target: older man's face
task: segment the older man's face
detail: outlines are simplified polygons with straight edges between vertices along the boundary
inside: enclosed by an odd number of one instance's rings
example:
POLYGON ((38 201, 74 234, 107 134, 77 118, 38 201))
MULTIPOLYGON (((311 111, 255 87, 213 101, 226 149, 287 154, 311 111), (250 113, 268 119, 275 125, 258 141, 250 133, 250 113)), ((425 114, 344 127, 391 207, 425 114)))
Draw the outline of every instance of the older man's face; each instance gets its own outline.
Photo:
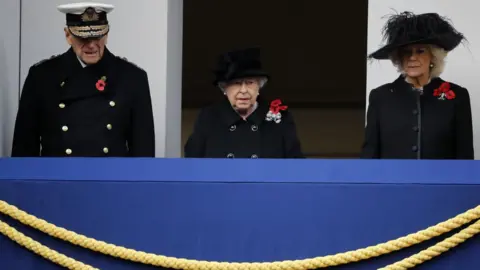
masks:
POLYGON ((65 28, 65 33, 67 42, 73 49, 75 53, 85 64, 90 65, 97 63, 103 56, 108 36, 106 35, 100 38, 83 39, 73 36, 67 28, 65 28))

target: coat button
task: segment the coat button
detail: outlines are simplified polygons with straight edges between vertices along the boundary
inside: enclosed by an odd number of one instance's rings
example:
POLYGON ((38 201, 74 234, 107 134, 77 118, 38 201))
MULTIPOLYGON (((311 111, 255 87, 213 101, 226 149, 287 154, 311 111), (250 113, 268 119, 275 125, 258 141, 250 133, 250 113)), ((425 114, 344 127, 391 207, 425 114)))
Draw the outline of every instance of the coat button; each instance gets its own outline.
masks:
POLYGON ((109 153, 109 149, 106 147, 104 147, 103 150, 104 153, 107 154, 109 153))
POLYGON ((70 149, 66 149, 65 152, 67 155, 71 155, 72 154, 72 150, 70 149))
POLYGON ((231 127, 230 125, 230 131, 235 131, 236 129, 236 125, 232 125, 231 127))
POLYGON ((420 129, 416 126, 414 126, 413 129, 413 131, 418 132, 419 130, 420 129))
POLYGON ((413 152, 417 152, 418 151, 418 147, 416 146, 412 146, 412 150, 413 152))
POLYGON ((112 125, 111 124, 107 124, 106 127, 109 131, 110 130, 112 129, 112 125))
POLYGON ((254 125, 252 125, 251 128, 252 131, 257 131, 258 130, 258 126, 254 125))
POLYGON ((113 107, 116 105, 114 101, 110 101, 109 104, 112 108, 113 107))
POLYGON ((63 109, 64 107, 65 109, 65 104, 64 103, 60 103, 59 106, 59 108, 63 109))
POLYGON ((250 157, 253 159, 255 159, 259 157, 255 154, 254 154, 250 157))
POLYGON ((418 113, 418 110, 415 109, 411 112, 415 115, 419 114, 418 113))
POLYGON ((62 129, 62 131, 66 132, 67 130, 68 132, 68 126, 63 126, 62 129))
POLYGON ((234 154, 233 153, 229 153, 228 155, 227 153, 227 158, 234 158, 234 154))

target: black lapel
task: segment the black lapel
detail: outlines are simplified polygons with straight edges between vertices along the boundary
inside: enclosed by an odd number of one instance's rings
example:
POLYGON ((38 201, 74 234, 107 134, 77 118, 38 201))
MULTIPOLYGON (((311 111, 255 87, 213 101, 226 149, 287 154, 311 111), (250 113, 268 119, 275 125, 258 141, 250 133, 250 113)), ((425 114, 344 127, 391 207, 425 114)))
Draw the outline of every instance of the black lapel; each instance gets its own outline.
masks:
MULTIPOLYGON (((226 97, 219 107, 219 113, 222 119, 226 126, 230 126, 235 124, 242 119, 238 113, 234 110, 227 98, 226 97)), ((255 124, 260 127, 265 118, 269 108, 268 103, 263 100, 259 98, 258 101, 258 106, 254 112, 247 118, 247 121, 255 124)))
POLYGON ((427 96, 433 96, 433 94, 434 90, 438 88, 444 81, 442 79, 438 78, 435 78, 431 80, 431 82, 424 87, 424 95, 427 96))
POLYGON ((93 66, 86 68, 91 68, 94 75, 97 81, 103 77, 107 77, 105 89, 102 94, 108 95, 112 95, 116 89, 115 86, 116 78, 117 78, 116 74, 118 66, 117 62, 118 58, 114 55, 106 48, 105 49, 104 56, 101 61, 97 64, 93 66))
POLYGON ((413 84, 408 83, 403 75, 400 75, 393 83, 393 88, 394 86, 395 90, 403 90, 401 91, 408 90, 412 90, 413 88, 413 84))
POLYGON ((59 84, 61 100, 66 102, 101 95, 112 95, 114 87, 112 82, 116 80, 112 80, 116 65, 113 62, 117 60, 113 54, 112 54, 105 48, 104 56, 102 58, 97 64, 83 68, 73 50, 74 49, 69 49, 62 58, 63 79, 59 84), (106 83, 103 91, 97 89, 96 83, 103 77, 106 77, 106 83))
MULTIPOLYGON (((406 104, 410 104, 415 101, 417 96, 415 88, 414 90, 413 85, 406 81, 403 75, 393 82, 393 87, 392 88, 399 101, 403 101, 405 105, 406 104)), ((437 89, 444 81, 439 78, 433 78, 428 84, 423 87, 420 97, 422 102, 432 101, 437 98, 433 94, 435 89, 437 89)))
POLYGON ((61 56, 59 74, 60 72, 60 79, 58 82, 58 86, 61 88, 65 87, 74 74, 76 74, 82 70, 82 67, 75 54, 72 48, 71 48, 61 56))
POLYGON ((227 98, 225 97, 223 101, 219 104, 218 111, 221 118, 227 127, 233 125, 242 119, 240 116, 234 109, 231 105, 227 98))
POLYGON ((269 104, 264 100, 260 98, 258 98, 257 103, 258 101, 258 106, 256 110, 247 118, 248 121, 253 123, 259 126, 262 124, 266 117, 267 113, 269 109, 269 104))
MULTIPOLYGON (((437 77, 438 78, 433 78, 428 84, 424 86, 422 91, 424 96, 425 95, 432 95, 434 90, 440 86, 444 81, 441 79, 437 77)), ((414 89, 414 86, 405 80, 405 77, 402 75, 396 79, 393 83, 395 89, 404 90, 405 90, 409 91, 414 89)))

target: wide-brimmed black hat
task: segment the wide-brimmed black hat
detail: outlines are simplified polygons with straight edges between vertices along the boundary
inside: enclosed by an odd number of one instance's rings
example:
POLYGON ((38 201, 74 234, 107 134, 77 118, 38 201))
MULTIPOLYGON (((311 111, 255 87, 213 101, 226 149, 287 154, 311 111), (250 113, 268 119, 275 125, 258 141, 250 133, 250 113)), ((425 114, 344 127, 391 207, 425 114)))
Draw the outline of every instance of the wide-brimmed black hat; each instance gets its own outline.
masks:
POLYGON ((389 59, 392 52, 401 47, 413 44, 428 44, 435 45, 448 51, 450 51, 457 47, 465 38, 463 34, 457 31, 449 21, 445 18, 436 13, 427 13, 416 15, 411 12, 404 12, 400 14, 391 15, 383 28, 383 40, 386 41, 386 45, 369 55, 369 58, 382 59, 389 59))
POLYGON ((219 82, 227 82, 232 80, 237 79, 252 77, 266 77, 268 80, 269 76, 268 73, 262 69, 261 56, 261 52, 259 48, 249 48, 247 49, 237 50, 224 53, 219 56, 217 66, 214 72, 216 77, 214 81, 214 85, 218 85, 219 82))
POLYGON ((80 3, 65 4, 57 7, 59 11, 66 14, 66 24, 71 34, 79 38, 99 38, 104 36, 109 33, 110 28, 109 23, 106 15, 113 10, 114 6, 109 4, 89 2, 82 2, 80 3))

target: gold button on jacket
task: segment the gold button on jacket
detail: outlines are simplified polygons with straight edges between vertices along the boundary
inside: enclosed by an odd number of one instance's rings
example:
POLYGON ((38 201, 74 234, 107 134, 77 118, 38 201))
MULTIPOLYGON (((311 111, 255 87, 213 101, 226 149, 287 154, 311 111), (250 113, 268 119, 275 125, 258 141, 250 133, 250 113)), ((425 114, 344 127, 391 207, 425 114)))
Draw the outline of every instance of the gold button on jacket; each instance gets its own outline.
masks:
POLYGON ((61 157, 65 156, 78 157, 155 157, 155 139, 153 115, 149 85, 147 73, 136 65, 112 54, 106 47, 102 59, 96 64, 83 68, 71 48, 65 53, 40 62, 30 67, 23 89, 15 125, 12 153, 12 157, 61 157), (99 87, 97 81, 104 80, 104 87, 99 87))

